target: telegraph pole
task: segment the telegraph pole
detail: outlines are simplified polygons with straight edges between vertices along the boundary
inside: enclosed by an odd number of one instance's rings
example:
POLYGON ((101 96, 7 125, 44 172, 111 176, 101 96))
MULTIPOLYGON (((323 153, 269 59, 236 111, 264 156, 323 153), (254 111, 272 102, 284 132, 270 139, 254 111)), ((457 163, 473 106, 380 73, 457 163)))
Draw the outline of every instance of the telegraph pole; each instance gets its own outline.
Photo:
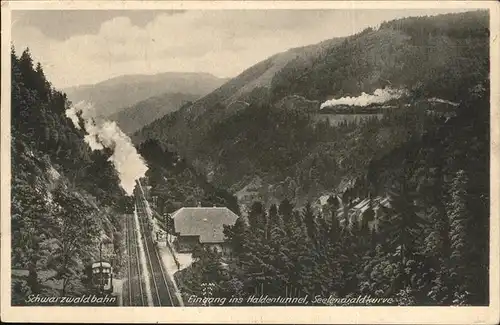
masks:
POLYGON ((165 225, 165 246, 168 246, 169 235, 168 222, 168 215, 165 211, 163 214, 163 218, 164 218, 163 222, 165 225))
POLYGON ((102 260, 102 244, 103 246, 102 238, 99 245, 99 251, 100 271, 99 288, 101 294, 102 294, 104 289, 103 284, 103 279, 104 273, 103 275, 102 260))

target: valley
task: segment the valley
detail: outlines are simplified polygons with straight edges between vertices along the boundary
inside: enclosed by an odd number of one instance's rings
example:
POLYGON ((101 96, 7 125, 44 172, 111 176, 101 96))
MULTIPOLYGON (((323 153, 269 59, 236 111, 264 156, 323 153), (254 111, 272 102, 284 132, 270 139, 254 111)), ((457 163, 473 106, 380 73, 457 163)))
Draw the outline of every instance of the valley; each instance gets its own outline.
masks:
POLYGON ((189 297, 216 297, 235 307, 252 295, 293 298, 323 296, 354 298, 363 295, 391 299, 387 305, 424 306, 489 305, 490 114, 489 43, 489 12, 479 10, 460 13, 398 18, 352 34, 286 50, 254 64, 233 78, 219 78, 207 72, 169 72, 152 75, 122 75, 91 85, 78 86, 59 91, 51 85, 40 63, 34 64, 29 48, 19 53, 12 47, 11 206, 13 291, 12 305, 21 305, 28 294, 61 295, 104 294, 104 285, 95 282, 105 260, 122 292, 111 289, 106 293, 124 295, 124 305, 176 306, 189 297), (188 261, 180 264, 176 254, 188 261))

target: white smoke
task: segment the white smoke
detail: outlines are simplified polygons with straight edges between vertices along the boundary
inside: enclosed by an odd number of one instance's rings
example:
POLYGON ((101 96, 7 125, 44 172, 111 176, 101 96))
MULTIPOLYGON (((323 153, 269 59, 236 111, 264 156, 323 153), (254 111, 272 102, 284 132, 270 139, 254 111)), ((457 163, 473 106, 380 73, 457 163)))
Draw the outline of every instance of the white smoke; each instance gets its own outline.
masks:
POLYGON ((74 126, 78 129, 80 129, 79 121, 78 119, 76 106, 70 105, 71 106, 67 108, 65 112, 65 115, 73 122, 74 126))
POLYGON ((338 99, 334 99, 328 100, 321 104, 320 109, 324 108, 338 105, 361 106, 367 106, 371 104, 378 104, 386 102, 393 99, 397 99, 401 97, 406 94, 406 90, 397 89, 393 89, 387 86, 387 88, 375 90, 373 94, 367 94, 363 92, 360 96, 356 97, 343 97, 338 99))
POLYGON ((113 122, 97 118, 95 108, 91 105, 85 102, 80 102, 66 109, 66 116, 71 119, 76 128, 80 129, 77 114, 81 111, 81 116, 84 121, 85 129, 87 133, 84 138, 92 150, 101 150, 105 148, 111 148, 113 152, 109 159, 113 164, 118 173, 120 180, 120 185, 128 195, 132 195, 136 180, 144 176, 148 169, 142 157, 138 154, 129 137, 113 122))

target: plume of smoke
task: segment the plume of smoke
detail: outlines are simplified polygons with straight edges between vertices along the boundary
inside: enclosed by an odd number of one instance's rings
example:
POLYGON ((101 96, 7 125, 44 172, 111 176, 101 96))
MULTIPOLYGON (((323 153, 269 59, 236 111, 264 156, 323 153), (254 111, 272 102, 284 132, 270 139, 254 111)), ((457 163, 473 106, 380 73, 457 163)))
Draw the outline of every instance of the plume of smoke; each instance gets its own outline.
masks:
POLYGON ((387 87, 387 88, 375 90, 373 94, 367 94, 363 92, 360 96, 356 97, 343 97, 338 99, 334 99, 328 100, 321 104, 320 109, 333 106, 339 105, 360 106, 360 107, 367 106, 371 104, 378 104, 386 102, 390 100, 399 98, 406 94, 405 90, 398 89, 394 89, 387 87))
POLYGON ((79 129, 80 129, 79 120, 78 118, 76 106, 71 105, 66 109, 65 114, 73 123, 76 128, 79 129))
POLYGON ((84 138, 86 142, 92 150, 101 150, 105 148, 111 148, 113 152, 109 159, 113 164, 118 173, 120 180, 120 186, 124 189, 127 194, 132 195, 136 180, 144 176, 148 168, 143 159, 137 152, 130 139, 118 126, 115 122, 97 118, 95 108, 91 105, 85 102, 80 102, 66 109, 66 116, 71 119, 74 125, 79 129, 78 113, 80 113, 84 122, 86 134, 84 138))

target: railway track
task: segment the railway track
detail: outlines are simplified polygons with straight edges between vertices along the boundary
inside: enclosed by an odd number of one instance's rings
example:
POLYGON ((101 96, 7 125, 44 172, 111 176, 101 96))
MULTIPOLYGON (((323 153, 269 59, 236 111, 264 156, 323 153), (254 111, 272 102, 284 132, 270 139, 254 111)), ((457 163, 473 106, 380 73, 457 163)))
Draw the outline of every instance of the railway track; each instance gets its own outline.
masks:
POLYGON ((171 292, 171 283, 163 264, 162 260, 154 243, 148 223, 148 213, 146 209, 146 200, 140 183, 138 182, 139 191, 136 194, 136 207, 139 235, 138 233, 133 215, 126 216, 126 238, 128 257, 129 255, 127 269, 128 283, 124 292, 123 301, 125 306, 147 306, 152 303, 155 306, 175 306, 180 304, 171 292), (140 256, 143 252, 146 265, 142 265, 140 256), (143 247, 139 249, 141 243, 143 247), (148 277, 144 272, 148 272, 148 277))
POLYGON ((150 284, 153 300, 153 304, 156 306, 175 306, 176 302, 170 290, 167 274, 160 256, 151 236, 151 231, 147 222, 148 216, 146 209, 144 196, 137 199, 137 213, 139 218, 140 230, 141 230, 145 253, 147 261, 147 265, 150 276, 150 284))
POLYGON ((127 279, 127 293, 124 295, 123 300, 125 306, 147 306, 147 299, 143 281, 143 275, 141 269, 141 262, 140 264, 137 236, 134 225, 133 215, 126 215, 126 239, 128 256, 127 279))

